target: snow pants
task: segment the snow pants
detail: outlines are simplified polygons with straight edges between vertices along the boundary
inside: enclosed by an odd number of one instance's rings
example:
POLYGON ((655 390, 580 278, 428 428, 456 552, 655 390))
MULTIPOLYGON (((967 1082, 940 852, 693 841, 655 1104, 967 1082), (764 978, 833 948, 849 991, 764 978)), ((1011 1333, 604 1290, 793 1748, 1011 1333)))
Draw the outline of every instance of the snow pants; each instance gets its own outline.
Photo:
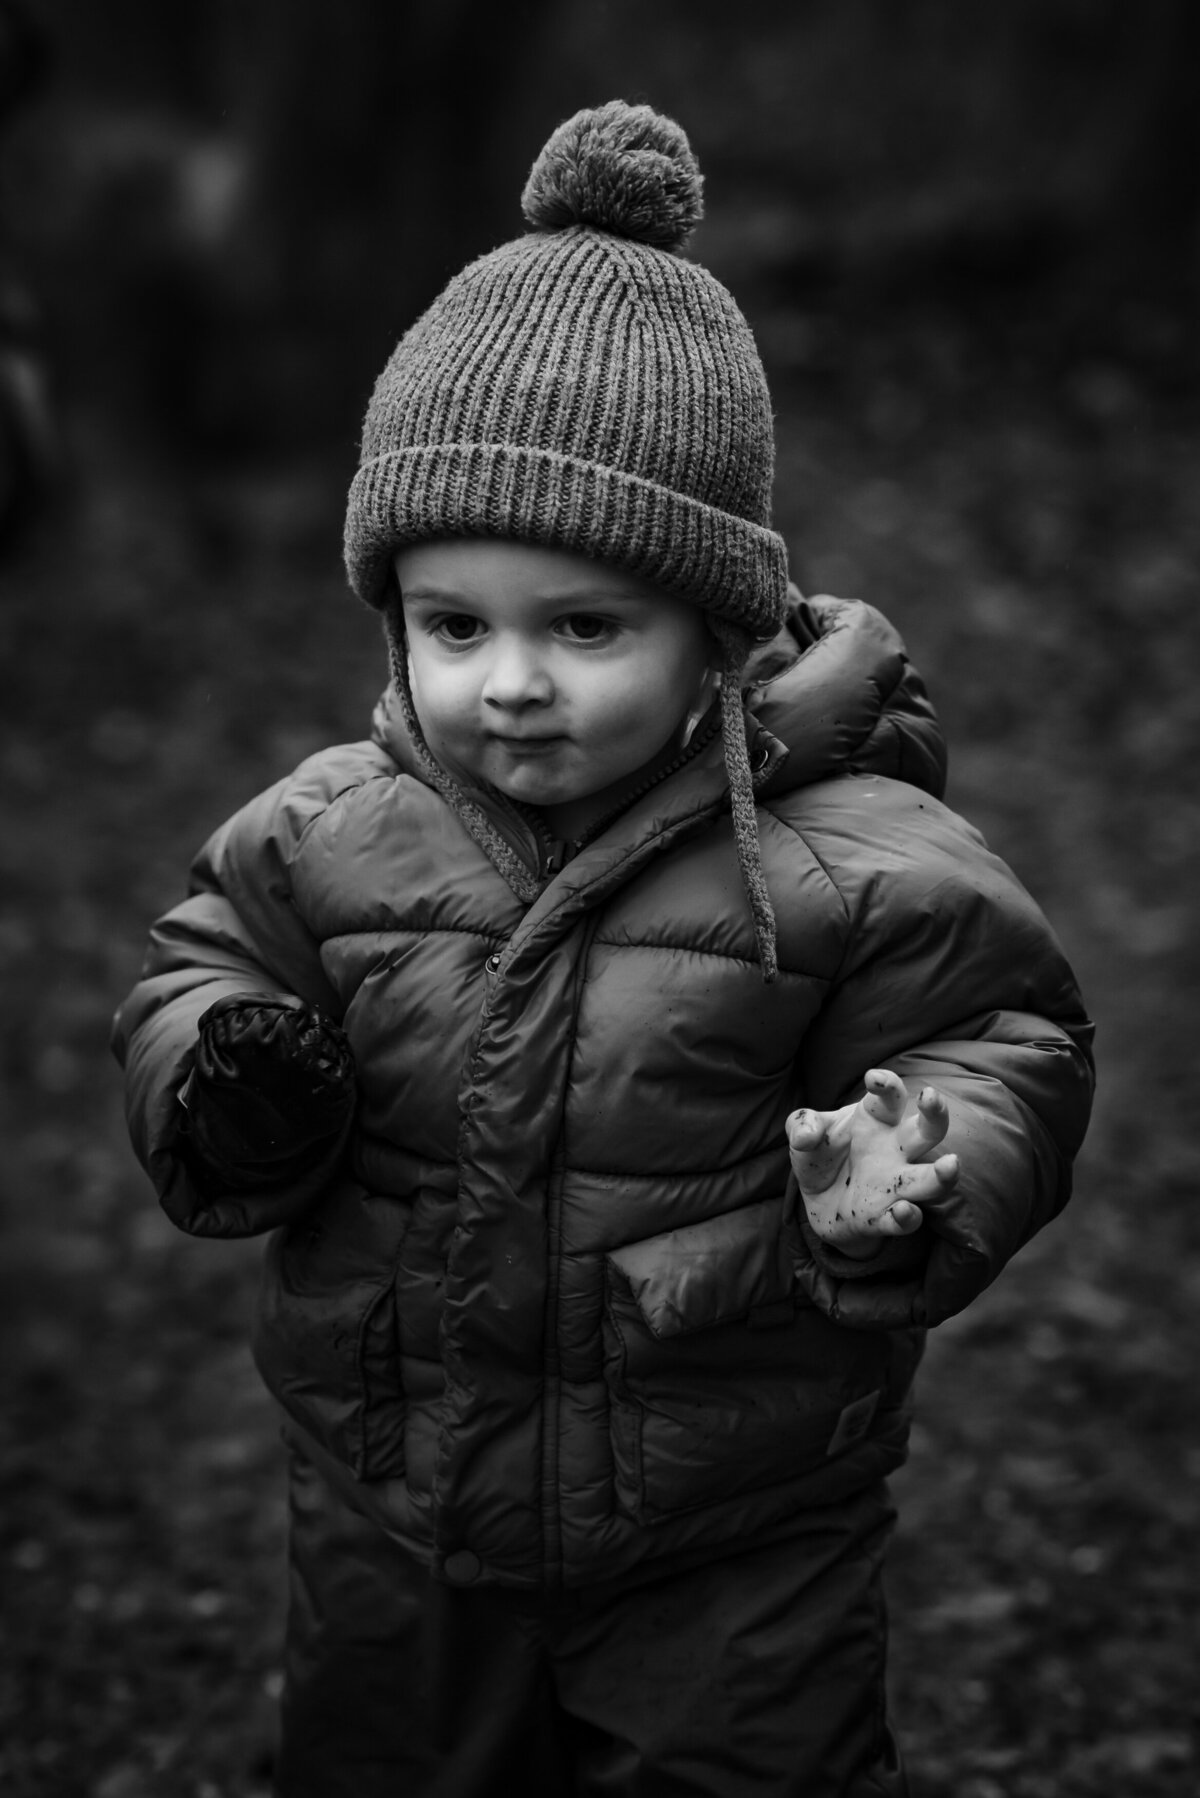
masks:
POLYGON ((649 1580, 545 1596, 441 1585, 351 1504, 305 1455, 292 1453, 290 1607, 277 1798, 495 1798, 515 1792, 554 1798, 905 1798, 907 1787, 885 1716, 886 1625, 879 1575, 893 1515, 882 1484, 830 1509, 808 1513, 794 1535, 649 1580))

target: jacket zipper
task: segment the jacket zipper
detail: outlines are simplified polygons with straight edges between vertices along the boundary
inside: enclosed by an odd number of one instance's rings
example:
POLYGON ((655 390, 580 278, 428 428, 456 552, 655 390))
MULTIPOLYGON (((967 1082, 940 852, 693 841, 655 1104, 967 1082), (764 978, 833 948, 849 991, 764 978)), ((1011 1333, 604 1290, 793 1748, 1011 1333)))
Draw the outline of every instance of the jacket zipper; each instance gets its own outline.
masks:
MULTIPOLYGON (((547 1281, 543 1367, 542 1442, 542 1497, 543 1563, 549 1585, 558 1588, 563 1584, 563 1563, 560 1462, 563 1385, 559 1344, 561 1273, 562 1199, 566 1165, 564 1133, 561 1120, 547 1193, 547 1281)), ((577 1020, 586 963, 598 922, 598 914, 594 909, 587 918, 575 964, 573 1010, 577 1020)), ((570 1071, 568 1066, 563 1082, 564 1110, 570 1071)))

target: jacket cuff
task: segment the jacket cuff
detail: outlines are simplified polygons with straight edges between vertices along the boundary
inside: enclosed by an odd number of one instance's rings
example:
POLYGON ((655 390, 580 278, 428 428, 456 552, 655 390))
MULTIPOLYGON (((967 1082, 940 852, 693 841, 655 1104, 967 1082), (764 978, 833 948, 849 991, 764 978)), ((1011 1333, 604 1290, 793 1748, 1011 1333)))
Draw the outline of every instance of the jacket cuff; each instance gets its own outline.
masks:
POLYGON ((265 1233, 301 1220, 315 1208, 340 1171, 346 1132, 310 1161, 304 1171, 285 1175, 269 1183, 251 1185, 206 1166, 182 1142, 160 1200, 174 1222, 189 1233, 202 1236, 242 1237, 265 1233))

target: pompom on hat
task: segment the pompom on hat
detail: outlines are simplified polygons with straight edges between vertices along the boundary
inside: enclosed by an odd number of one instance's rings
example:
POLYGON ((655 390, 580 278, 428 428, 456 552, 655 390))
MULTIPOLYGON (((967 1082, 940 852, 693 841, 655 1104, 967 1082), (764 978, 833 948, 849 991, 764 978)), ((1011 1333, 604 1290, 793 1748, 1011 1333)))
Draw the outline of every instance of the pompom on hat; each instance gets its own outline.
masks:
POLYGON ((684 132, 675 122, 645 107, 613 102, 602 108, 577 113, 554 132, 532 169, 522 196, 522 210, 530 226, 552 232, 581 224, 678 254, 703 216, 703 178, 684 132))
MULTIPOLYGON (((752 642, 776 634, 786 605, 787 561, 783 540, 772 528, 773 425, 768 387, 750 328, 725 286, 680 252, 703 213, 701 174, 683 129, 650 108, 617 101, 578 113, 557 128, 533 166, 521 199, 529 231, 462 269, 400 341, 376 383, 364 423, 360 465, 349 492, 344 557, 351 587, 370 606, 385 607, 392 592, 391 559, 404 545, 450 537, 508 538, 583 553, 656 584, 703 609, 721 649, 722 719, 739 854, 767 978, 775 969, 774 925, 760 869, 739 677, 752 642)), ((441 769, 437 783, 490 852, 494 834, 441 769)), ((409 727, 421 744, 400 653, 392 660, 409 727)))

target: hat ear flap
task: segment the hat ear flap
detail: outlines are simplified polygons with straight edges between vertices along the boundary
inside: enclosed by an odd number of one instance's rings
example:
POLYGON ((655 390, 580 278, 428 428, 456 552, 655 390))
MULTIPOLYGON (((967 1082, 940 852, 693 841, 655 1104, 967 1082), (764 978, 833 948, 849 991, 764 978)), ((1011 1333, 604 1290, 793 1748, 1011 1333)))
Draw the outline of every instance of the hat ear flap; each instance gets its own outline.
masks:
POLYGON ((500 833, 493 826, 482 808, 476 804, 437 760, 427 742, 417 715, 410 680, 408 648, 398 588, 393 602, 386 607, 384 617, 391 675, 403 722, 416 755, 429 782, 458 817, 470 836, 476 841, 519 900, 528 905, 539 896, 540 883, 500 833))
POLYGON ((719 619, 710 619, 710 629, 721 646, 720 695, 723 748, 730 787, 732 824, 742 882, 750 906, 764 983, 772 983, 778 975, 778 960, 776 923, 762 865, 753 781, 746 736, 741 677, 753 641, 748 631, 719 619))

